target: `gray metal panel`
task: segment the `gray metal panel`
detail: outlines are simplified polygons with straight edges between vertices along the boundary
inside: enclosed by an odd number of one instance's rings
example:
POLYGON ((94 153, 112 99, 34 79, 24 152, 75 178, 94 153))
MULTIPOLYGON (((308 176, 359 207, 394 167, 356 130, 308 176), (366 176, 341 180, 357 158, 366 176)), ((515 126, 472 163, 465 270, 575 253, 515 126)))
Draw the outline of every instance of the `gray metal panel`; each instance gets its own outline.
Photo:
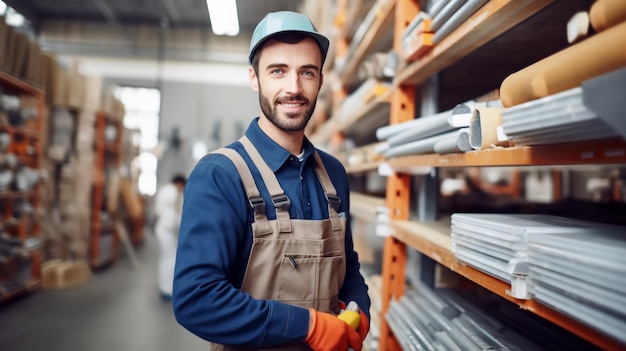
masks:
POLYGON ((583 104, 593 111, 624 138, 626 138, 626 123, 624 117, 624 99, 626 95, 626 68, 624 68, 587 81, 582 83, 583 93, 583 104))

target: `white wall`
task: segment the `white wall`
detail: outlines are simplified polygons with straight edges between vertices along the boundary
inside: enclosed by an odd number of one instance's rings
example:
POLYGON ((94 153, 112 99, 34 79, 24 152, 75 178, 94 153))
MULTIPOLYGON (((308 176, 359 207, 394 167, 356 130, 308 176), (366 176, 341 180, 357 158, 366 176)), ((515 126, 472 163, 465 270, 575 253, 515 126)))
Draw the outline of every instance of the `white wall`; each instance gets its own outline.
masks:
MULTIPOLYGON (((211 150, 227 144, 239 138, 241 130, 245 130, 252 119, 259 115, 258 96, 247 84, 247 66, 230 67, 215 71, 215 66, 209 69, 193 70, 193 66, 187 66, 187 72, 183 68, 179 77, 175 74, 167 75, 159 85, 156 78, 137 73, 142 69, 149 73, 150 68, 129 69, 127 62, 110 62, 109 67, 120 66, 130 73, 125 74, 102 68, 97 70, 81 69, 83 73, 89 75, 99 72, 103 79, 105 88, 116 85, 155 88, 161 88, 161 110, 159 132, 159 140, 169 142, 174 128, 178 128, 182 143, 178 149, 167 148, 159 161, 157 176, 158 187, 167 182, 174 173, 189 173, 196 162, 192 156, 193 143, 197 141, 205 142, 211 150), (186 79, 187 75, 194 78, 186 79)), ((84 65, 89 68, 93 63, 84 65)))

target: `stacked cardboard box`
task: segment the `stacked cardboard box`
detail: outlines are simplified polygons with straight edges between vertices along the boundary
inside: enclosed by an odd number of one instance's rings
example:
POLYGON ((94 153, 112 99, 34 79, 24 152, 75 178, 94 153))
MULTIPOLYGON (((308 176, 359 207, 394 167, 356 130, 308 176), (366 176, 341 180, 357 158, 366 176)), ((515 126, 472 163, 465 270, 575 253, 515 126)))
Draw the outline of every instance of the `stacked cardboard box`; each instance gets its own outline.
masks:
POLYGON ((50 123, 52 129, 47 155, 51 163, 60 170, 53 182, 57 195, 49 207, 48 226, 57 230, 48 230, 48 259, 70 259, 89 260, 89 240, 92 218, 92 189, 94 182, 103 180, 96 179, 94 150, 96 113, 102 109, 102 80, 98 77, 87 77, 79 72, 79 61, 70 62, 69 68, 65 68, 54 55, 45 54, 47 84, 49 105, 53 106, 50 123))
POLYGON ((20 30, 6 24, 4 16, 0 16, 0 70, 10 74, 31 84, 38 87, 42 87, 44 80, 42 65, 42 54, 41 49, 38 43, 26 33, 20 31, 20 30))

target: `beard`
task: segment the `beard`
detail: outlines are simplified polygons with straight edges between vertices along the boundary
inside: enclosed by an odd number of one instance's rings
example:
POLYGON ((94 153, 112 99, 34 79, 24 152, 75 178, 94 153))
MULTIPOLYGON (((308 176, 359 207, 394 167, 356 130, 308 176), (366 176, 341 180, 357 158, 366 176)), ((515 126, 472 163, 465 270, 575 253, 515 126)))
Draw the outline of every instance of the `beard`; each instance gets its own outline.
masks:
POLYGON ((317 97, 317 95, 311 104, 309 99, 302 95, 297 95, 290 98, 282 98, 275 100, 273 106, 270 102, 263 94, 260 85, 259 88, 259 100, 262 112, 272 124, 281 130, 287 132, 298 132, 304 130, 309 121, 310 120, 315 109, 317 97), (290 101, 301 101, 310 106, 304 113, 299 113, 295 114, 289 113, 284 117, 279 116, 275 106, 280 102, 288 102, 290 101))

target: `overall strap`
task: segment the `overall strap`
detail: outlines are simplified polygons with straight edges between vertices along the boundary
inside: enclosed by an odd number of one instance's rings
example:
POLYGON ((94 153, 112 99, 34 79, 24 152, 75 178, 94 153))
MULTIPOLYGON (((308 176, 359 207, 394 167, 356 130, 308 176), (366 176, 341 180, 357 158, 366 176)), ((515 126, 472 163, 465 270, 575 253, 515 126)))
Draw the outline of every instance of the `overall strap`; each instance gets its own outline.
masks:
POLYGON ((328 202, 328 210, 333 230, 341 230, 341 223, 338 217, 337 211, 339 210, 340 205, 341 201, 331 181, 327 171, 317 151, 315 151, 314 154, 317 167, 315 169, 325 194, 326 198, 328 202))
POLYGON ((239 153, 232 149, 226 148, 220 148, 220 149, 213 151, 214 154, 221 154, 229 158, 235 166, 241 178, 250 204, 254 210, 255 222, 258 226, 259 230, 261 234, 268 234, 272 233, 272 229, 266 215, 266 205, 256 185, 253 177, 247 165, 239 153))
POLYGON ((292 232, 289 210, 291 204, 289 199, 285 194, 274 173, 269 167, 251 141, 245 136, 245 135, 238 141, 240 141, 256 166, 259 170, 262 178, 269 192, 276 209, 276 217, 278 224, 279 232, 292 232))

